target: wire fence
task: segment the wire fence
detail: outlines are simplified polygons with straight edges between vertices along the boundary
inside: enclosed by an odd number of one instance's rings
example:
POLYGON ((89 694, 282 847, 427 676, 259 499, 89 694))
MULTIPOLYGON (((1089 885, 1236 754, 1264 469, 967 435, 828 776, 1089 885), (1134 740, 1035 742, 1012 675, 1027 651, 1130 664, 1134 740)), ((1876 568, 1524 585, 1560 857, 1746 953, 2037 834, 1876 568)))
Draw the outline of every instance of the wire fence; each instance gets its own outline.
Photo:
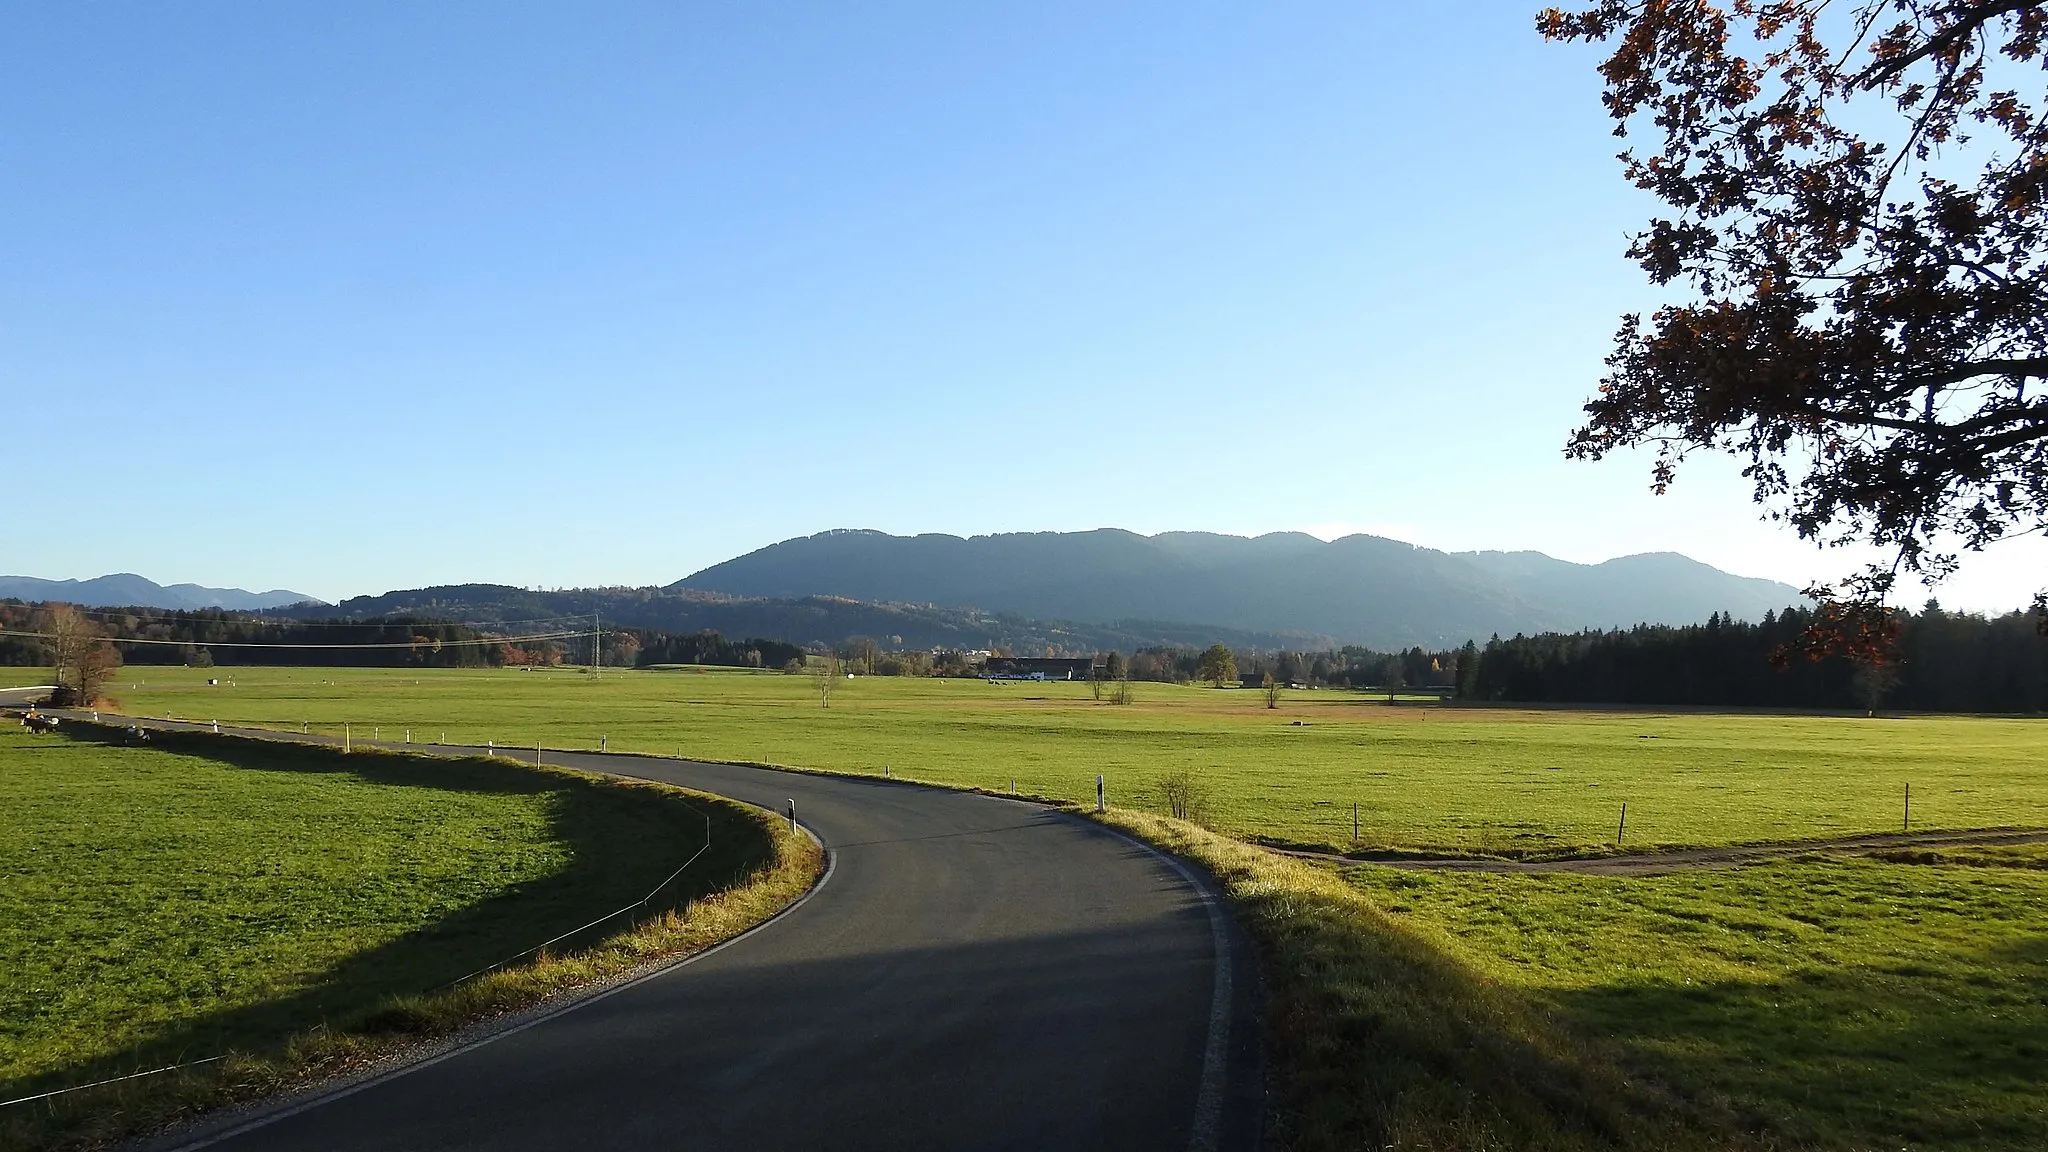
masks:
MULTIPOLYGON (((712 848, 712 823, 709 813, 683 800, 675 801, 704 819, 704 842, 692 854, 638 900, 455 979, 428 989, 424 995, 435 995, 515 963, 604 924, 653 906, 656 899, 712 848)), ((97 1088, 216 1063, 229 1059, 233 1052, 198 1059, 0 1101, 0 1109, 42 1101, 97 1088)), ((126 728, 233 735, 235 730, 223 731, 216 721, 208 729, 207 722, 170 720, 146 720, 131 718, 126 728)), ((91 723, 103 729, 114 729, 93 713, 91 723)), ((536 764, 540 763, 543 747, 534 746, 536 764)))

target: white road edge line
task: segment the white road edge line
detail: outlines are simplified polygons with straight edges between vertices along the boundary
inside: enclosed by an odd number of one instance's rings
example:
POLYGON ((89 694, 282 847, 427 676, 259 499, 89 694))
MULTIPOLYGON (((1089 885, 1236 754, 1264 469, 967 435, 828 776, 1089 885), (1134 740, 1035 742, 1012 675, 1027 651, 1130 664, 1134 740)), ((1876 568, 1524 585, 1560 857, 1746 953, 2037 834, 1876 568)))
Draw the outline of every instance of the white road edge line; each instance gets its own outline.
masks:
POLYGON ((1184 862, 1157 847, 1106 824, 1087 822, 1164 860, 1194 889, 1201 902, 1211 928, 1214 976, 1210 1014, 1193 1125, 1188 1146, 1191 1152, 1215 1152, 1220 1143, 1222 1102, 1225 1089, 1233 987, 1232 963, 1223 915, 1207 884, 1203 883, 1184 862))
MULTIPOLYGON (((816 883, 803 895, 761 923, 732 938, 676 962, 597 993, 573 1001, 528 1020, 421 1060, 299 1103, 230 1128, 172 1148, 166 1152, 196 1152, 410 1074, 418 1072, 601 1001, 646 982, 663 977, 736 944, 773 925, 809 901, 826 886, 836 870, 837 854, 826 848, 826 868, 816 883)), ((800 828, 823 848, 822 841, 809 827, 799 824, 800 828)))

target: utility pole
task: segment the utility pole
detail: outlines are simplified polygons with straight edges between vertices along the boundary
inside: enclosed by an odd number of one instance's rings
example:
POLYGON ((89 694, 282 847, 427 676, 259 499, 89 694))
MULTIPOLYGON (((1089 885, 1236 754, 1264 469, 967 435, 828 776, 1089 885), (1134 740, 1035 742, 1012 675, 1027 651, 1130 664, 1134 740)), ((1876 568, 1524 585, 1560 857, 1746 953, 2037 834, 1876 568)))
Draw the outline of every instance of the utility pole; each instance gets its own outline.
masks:
POLYGON ((601 622, 600 615, 594 611, 593 616, 593 678, 601 678, 601 622))

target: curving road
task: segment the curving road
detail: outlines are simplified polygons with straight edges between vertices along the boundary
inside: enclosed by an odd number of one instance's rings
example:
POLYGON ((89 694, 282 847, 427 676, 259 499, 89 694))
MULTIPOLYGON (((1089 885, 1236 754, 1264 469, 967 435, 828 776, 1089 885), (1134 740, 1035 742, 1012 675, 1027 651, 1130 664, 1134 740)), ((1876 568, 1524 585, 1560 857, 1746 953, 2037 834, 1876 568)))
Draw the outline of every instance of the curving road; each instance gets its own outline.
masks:
POLYGON ((829 850, 830 872, 808 899, 736 942, 520 1027, 373 1080, 192 1131, 158 1147, 275 1150, 726 1148, 771 1149, 1204 1149, 1256 1144, 1260 1102, 1249 952, 1206 883, 1158 853, 1090 822, 1029 804, 897 783, 625 756, 549 753, 548 762, 676 783, 780 811, 793 798, 801 821, 829 850))

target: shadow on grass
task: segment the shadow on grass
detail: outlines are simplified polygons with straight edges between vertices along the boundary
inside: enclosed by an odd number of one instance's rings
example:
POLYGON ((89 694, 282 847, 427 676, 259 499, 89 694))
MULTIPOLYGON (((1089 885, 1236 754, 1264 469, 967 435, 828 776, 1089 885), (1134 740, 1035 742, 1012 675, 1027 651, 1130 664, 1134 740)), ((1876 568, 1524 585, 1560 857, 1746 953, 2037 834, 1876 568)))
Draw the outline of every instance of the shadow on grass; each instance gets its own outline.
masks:
POLYGON ((1806 1148, 2048 1149, 2048 936, 2037 935, 1989 949, 1946 956, 1939 967, 1915 962, 1810 969, 1776 981, 1606 987, 1552 995, 1566 1016, 1616 1039, 1632 1062, 1671 1082, 1696 1085, 1739 1102, 1755 1124, 1780 1132, 1790 1144, 1806 1148))
MULTIPOLYGON (((486 758, 434 759, 379 752, 344 754, 335 749, 186 733, 152 733, 148 748, 246 771, 351 775, 375 784, 438 791, 548 796, 550 832, 571 850, 567 867, 470 906, 382 945, 349 956, 310 979, 293 995, 182 1020, 122 1053, 63 1068, 8 1086, 8 1094, 32 1092, 235 1050, 257 1054, 277 1050, 292 1034, 323 1026, 337 1031, 375 1027, 375 1015, 391 998, 427 992, 640 899, 704 845, 709 817, 710 848, 652 901, 642 918, 738 884, 775 857, 771 838, 750 812, 725 802, 687 800, 648 785, 608 781, 486 758)), ((634 914, 607 921, 553 946, 559 955, 632 926, 634 914)), ((63 731, 74 740, 111 745, 124 742, 116 730, 67 725, 63 731)))

